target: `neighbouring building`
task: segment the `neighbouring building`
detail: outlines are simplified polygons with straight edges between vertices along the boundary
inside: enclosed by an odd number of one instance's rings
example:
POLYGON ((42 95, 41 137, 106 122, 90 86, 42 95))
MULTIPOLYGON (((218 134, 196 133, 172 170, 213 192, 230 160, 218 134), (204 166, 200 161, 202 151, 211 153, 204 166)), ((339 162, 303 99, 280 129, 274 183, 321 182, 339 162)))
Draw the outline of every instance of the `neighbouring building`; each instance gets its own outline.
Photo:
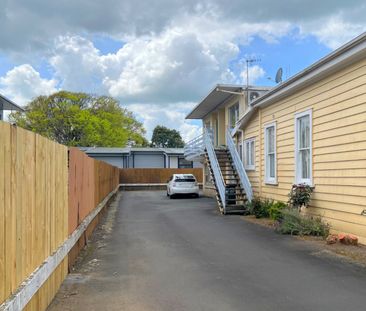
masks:
MULTIPOLYGON (((217 86, 186 118, 202 119, 204 127, 210 128, 213 146, 216 152, 216 157, 211 157, 205 166, 206 174, 204 181, 204 188, 217 196, 218 201, 222 200, 218 189, 225 178, 214 172, 223 167, 217 164, 214 170, 211 162, 220 163, 219 145, 227 146, 233 141, 241 161, 234 166, 239 176, 237 180, 250 196, 254 195, 281 201, 287 201, 289 192, 293 184, 305 183, 314 187, 314 192, 307 213, 320 216, 331 225, 333 231, 356 234, 362 243, 366 243, 366 32, 318 61, 299 73, 269 90, 261 93, 259 97, 248 102, 246 88, 241 86, 234 87, 217 86), (239 103, 239 108, 232 108, 234 103, 239 103), (221 92, 229 89, 233 94, 221 92), (225 133, 226 125, 231 129, 225 133), (210 182, 213 176, 214 183, 210 182)), ((204 138, 187 144, 186 155, 188 159, 199 158, 203 160, 210 144, 204 138), (199 140, 202 146, 198 148, 199 140), (197 152, 192 151, 192 145, 197 152)), ((231 158, 236 159, 235 151, 230 150, 231 158)))
POLYGON ((0 94, 0 120, 3 120, 4 118, 4 111, 23 111, 25 110, 7 98, 0 94))
POLYGON ((93 158, 103 161, 120 168, 191 168, 202 167, 201 163, 197 161, 189 161, 184 158, 184 148, 144 148, 134 147, 116 148, 94 147, 81 147, 80 149, 93 158))

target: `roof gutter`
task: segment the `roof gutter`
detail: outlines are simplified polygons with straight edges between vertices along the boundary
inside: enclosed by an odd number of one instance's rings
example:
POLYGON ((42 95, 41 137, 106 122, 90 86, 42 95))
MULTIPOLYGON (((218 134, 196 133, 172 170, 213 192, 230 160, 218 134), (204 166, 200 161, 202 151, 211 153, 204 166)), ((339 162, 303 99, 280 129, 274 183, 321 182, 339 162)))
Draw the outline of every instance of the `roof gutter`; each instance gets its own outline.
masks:
POLYGON ((250 104, 252 106, 267 106, 290 94, 315 82, 337 70, 341 69, 347 65, 365 57, 366 47, 366 32, 365 32, 348 43, 326 56, 307 68, 286 81, 285 81, 261 96, 250 104))

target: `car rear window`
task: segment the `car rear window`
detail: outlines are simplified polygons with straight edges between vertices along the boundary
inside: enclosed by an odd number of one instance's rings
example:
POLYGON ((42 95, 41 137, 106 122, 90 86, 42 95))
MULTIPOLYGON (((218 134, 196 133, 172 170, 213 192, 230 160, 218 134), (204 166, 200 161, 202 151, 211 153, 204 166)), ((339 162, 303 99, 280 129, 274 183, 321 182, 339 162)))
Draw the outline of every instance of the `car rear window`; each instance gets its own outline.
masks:
POLYGON ((189 177, 187 178, 177 178, 176 177, 175 182, 194 182, 196 181, 194 177, 189 177))

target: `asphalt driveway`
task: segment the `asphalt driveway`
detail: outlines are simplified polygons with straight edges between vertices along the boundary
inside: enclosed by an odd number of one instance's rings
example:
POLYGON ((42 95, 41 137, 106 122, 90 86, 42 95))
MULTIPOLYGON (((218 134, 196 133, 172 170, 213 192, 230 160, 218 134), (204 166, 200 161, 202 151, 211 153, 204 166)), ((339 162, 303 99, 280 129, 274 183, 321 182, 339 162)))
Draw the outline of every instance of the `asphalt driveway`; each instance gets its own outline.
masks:
POLYGON ((215 202, 208 198, 171 200, 165 196, 165 192, 155 191, 123 192, 118 203, 112 206, 89 246, 82 261, 74 272, 69 275, 49 310, 125 310, 129 311, 216 310, 220 311, 233 310, 333 310, 366 310, 366 269, 340 260, 299 240, 276 234, 270 230, 245 221, 239 216, 221 216, 216 210, 215 202))

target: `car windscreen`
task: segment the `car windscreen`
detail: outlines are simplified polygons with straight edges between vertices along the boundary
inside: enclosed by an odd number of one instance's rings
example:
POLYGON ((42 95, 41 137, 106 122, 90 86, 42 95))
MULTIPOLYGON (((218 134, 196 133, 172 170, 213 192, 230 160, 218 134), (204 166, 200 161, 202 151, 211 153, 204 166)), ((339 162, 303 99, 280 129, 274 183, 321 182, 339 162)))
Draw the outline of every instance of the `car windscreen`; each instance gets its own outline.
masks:
POLYGON ((194 182, 197 181, 193 178, 177 178, 173 181, 178 182, 194 182))

